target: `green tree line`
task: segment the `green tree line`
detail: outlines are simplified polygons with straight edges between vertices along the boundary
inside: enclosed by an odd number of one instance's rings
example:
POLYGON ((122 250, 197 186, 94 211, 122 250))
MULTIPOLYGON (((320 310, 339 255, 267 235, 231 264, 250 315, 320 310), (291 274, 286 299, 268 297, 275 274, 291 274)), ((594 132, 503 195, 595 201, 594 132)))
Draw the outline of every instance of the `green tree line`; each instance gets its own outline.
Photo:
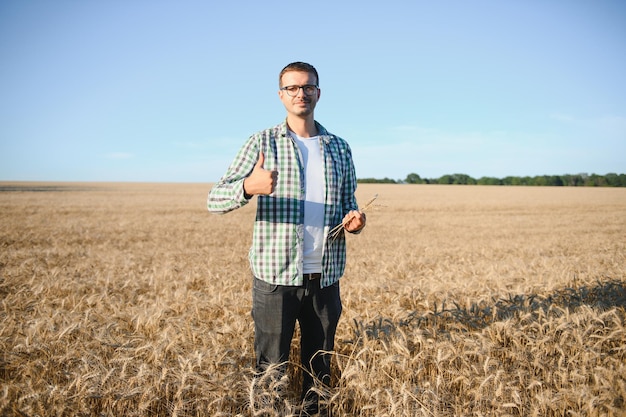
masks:
POLYGON ((516 176, 508 176, 503 178, 489 177, 482 177, 477 179, 465 174, 452 174, 444 175, 438 178, 421 178, 417 173, 411 173, 403 180, 395 180, 386 177, 382 179, 372 178, 362 178, 358 179, 358 183, 380 183, 403 184, 447 184, 470 185, 510 185, 533 186, 581 186, 604 187, 626 187, 626 174, 609 173, 604 175, 582 173, 578 174, 527 176, 522 177, 516 176))

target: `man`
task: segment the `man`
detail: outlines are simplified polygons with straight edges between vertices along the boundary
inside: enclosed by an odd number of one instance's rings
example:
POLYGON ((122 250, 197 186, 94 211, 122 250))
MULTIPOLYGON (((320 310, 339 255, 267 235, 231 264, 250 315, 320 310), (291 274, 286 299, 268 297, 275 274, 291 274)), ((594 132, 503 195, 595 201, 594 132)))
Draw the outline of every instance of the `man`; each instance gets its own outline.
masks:
MULTIPOLYGON (((355 197, 356 177, 349 145, 342 139, 330 133, 314 119, 314 110, 320 97, 319 78, 316 69, 308 63, 295 62, 286 66, 279 74, 279 97, 288 113, 285 122, 252 135, 238 153, 225 174, 209 193, 207 206, 210 212, 225 213, 245 205, 254 195, 258 195, 257 212, 249 258, 254 277, 252 314, 255 326, 255 347, 257 370, 262 372, 271 364, 284 364, 289 358, 290 345, 297 320, 301 333, 301 361, 305 370, 301 397, 308 403, 317 401, 313 390, 313 376, 326 384, 330 384, 330 358, 325 352, 333 351, 336 328, 342 309, 339 288, 339 280, 345 269, 346 250, 344 234, 329 238, 329 231, 341 223, 346 232, 359 233, 365 225, 365 215, 359 212, 355 197)), ((308 411, 316 412, 316 404, 308 411)))

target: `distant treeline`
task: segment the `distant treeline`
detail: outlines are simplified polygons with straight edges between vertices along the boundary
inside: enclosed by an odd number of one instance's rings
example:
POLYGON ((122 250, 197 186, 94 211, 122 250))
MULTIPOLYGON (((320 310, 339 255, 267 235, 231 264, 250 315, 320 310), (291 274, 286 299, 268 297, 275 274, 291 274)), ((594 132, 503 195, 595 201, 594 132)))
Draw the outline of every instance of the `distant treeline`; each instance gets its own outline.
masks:
POLYGON ((572 175, 568 174, 562 175, 549 175, 517 177, 518 176, 508 176, 503 178, 489 177, 482 177, 477 179, 465 174, 457 174, 445 175, 439 178, 422 178, 417 174, 411 173, 403 180, 396 180, 388 178, 379 179, 373 178, 363 178, 356 180, 360 183, 379 183, 402 184, 448 184, 471 185, 509 185, 532 186, 581 186, 604 187, 626 187, 626 174, 621 174, 609 173, 605 175, 589 174, 584 173, 572 175))

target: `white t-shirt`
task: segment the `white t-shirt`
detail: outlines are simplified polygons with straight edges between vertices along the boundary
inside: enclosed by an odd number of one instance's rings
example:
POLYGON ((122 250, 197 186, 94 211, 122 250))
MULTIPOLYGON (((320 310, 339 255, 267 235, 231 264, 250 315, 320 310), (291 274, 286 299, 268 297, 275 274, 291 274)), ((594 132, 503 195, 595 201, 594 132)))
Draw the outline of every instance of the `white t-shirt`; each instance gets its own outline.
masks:
POLYGON ((324 222, 325 181, 324 176, 324 164, 319 142, 319 137, 303 138, 290 131, 290 133, 300 150, 305 171, 304 236, 304 266, 303 273, 316 273, 321 272, 322 258, 323 254, 324 222))

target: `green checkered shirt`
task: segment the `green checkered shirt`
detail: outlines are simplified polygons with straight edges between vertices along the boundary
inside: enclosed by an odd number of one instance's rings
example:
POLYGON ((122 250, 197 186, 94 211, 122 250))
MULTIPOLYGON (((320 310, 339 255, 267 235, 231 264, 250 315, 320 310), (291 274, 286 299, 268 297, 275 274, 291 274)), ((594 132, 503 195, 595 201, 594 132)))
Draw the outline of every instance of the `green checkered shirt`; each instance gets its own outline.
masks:
MULTIPOLYGON (((256 219, 254 225, 253 240, 249 255, 252 272, 259 279, 274 284, 294 286, 303 284, 304 208, 305 190, 303 165, 298 147, 288 133, 287 124, 283 123, 252 135, 237 154, 227 171, 209 192, 207 203, 208 211, 216 213, 226 213, 247 204, 249 200, 244 196, 243 181, 252 172, 262 150, 265 157, 264 169, 278 171, 277 183, 272 195, 258 195, 256 219)), ((355 196, 356 177, 350 148, 346 141, 330 133, 316 121, 324 166, 325 195, 324 236, 321 287, 327 287, 337 282, 344 272, 346 260, 346 238, 342 232, 335 240, 329 239, 328 234, 333 227, 341 223, 345 214, 358 208, 355 196)))

